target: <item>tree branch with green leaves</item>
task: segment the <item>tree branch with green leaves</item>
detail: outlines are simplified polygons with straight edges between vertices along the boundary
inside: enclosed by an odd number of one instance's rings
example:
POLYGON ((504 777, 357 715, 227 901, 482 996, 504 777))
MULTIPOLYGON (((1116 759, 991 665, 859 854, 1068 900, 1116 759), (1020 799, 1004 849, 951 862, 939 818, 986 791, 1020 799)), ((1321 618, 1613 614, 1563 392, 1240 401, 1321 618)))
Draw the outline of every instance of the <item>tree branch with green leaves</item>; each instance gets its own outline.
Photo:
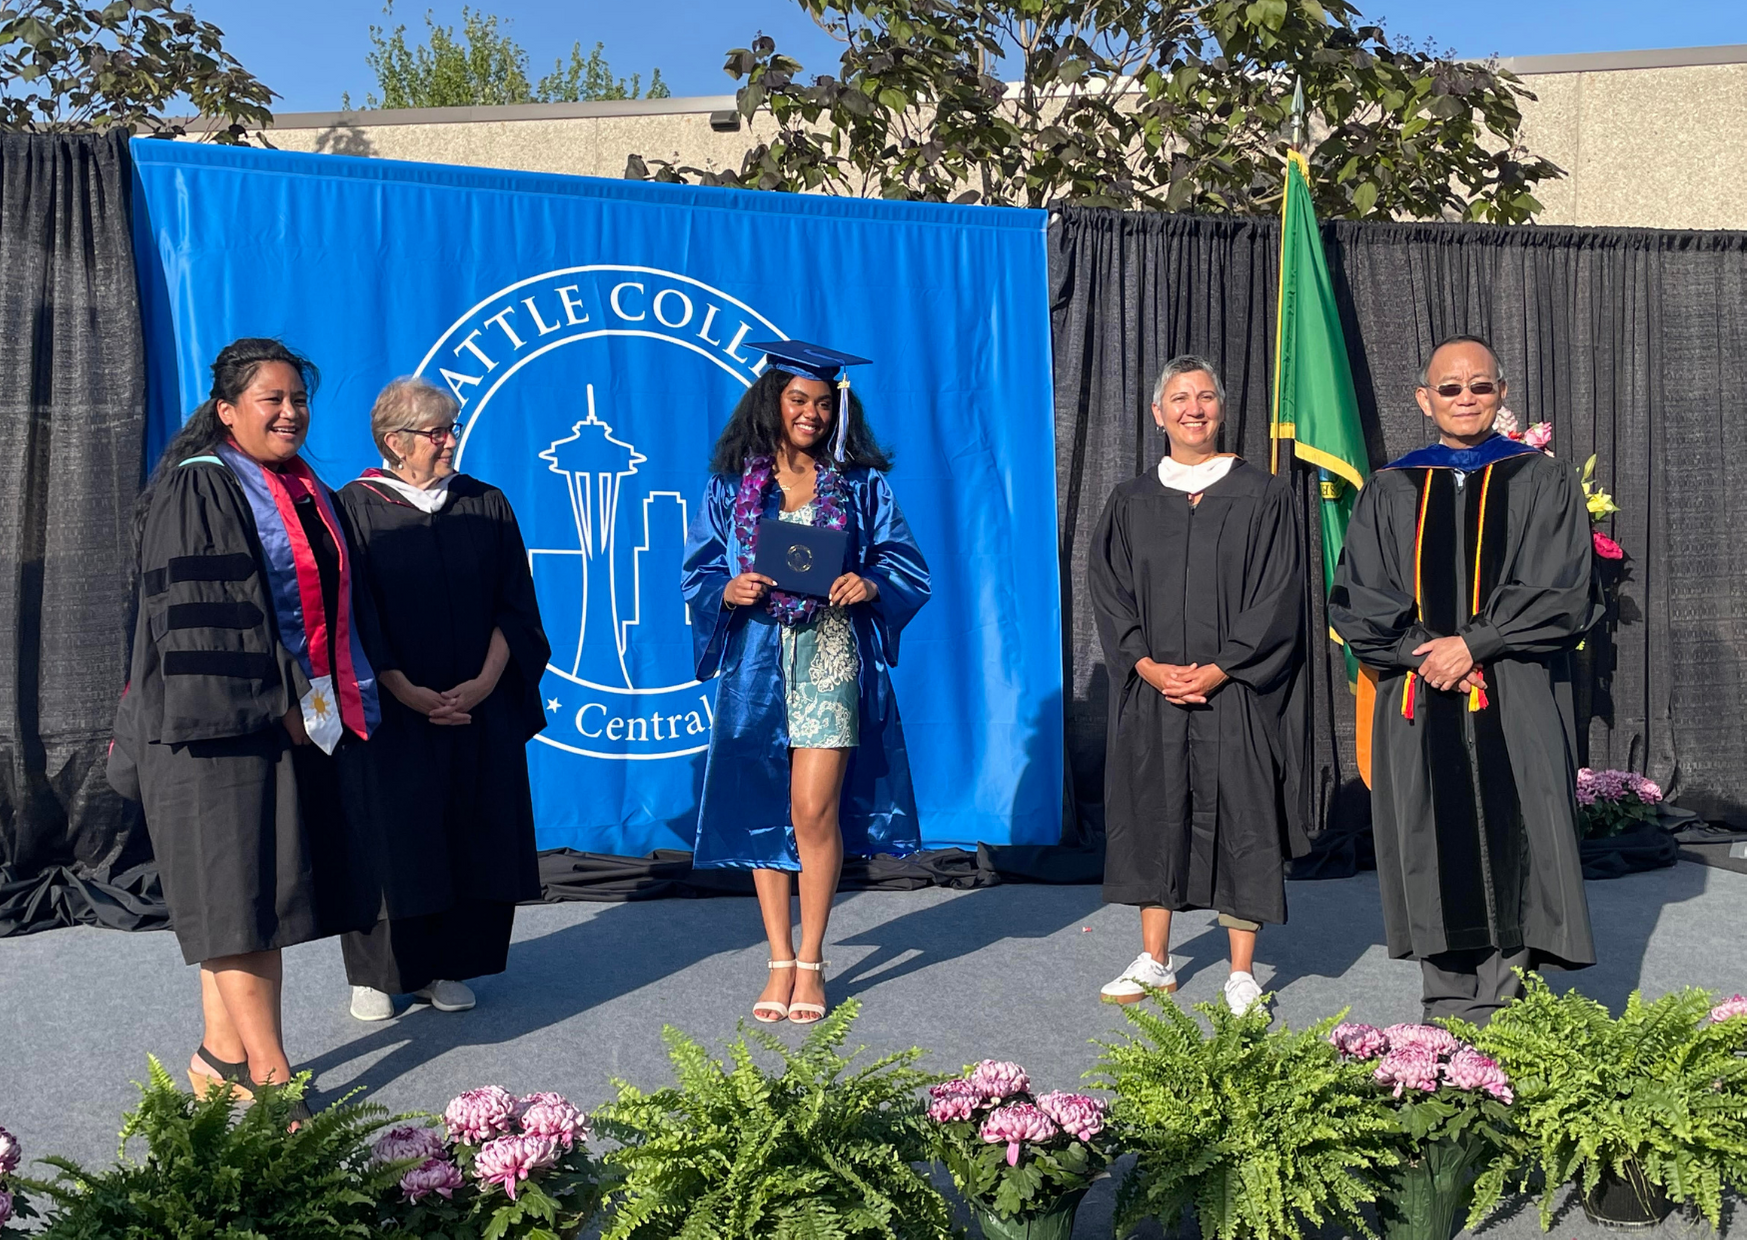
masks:
POLYGON ((102 5, 85 5, 73 0, 30 0, 0 8, 0 131, 42 133, 94 132, 120 126, 157 137, 179 137, 190 131, 216 143, 247 144, 251 128, 257 132, 270 124, 273 93, 222 47, 223 30, 163 0, 118 0, 102 5), (193 126, 170 115, 191 105, 198 118, 193 126))
POLYGON ((772 131, 748 151, 738 171, 711 171, 633 157, 627 174, 759 189, 1038 207, 1067 204, 1249 214, 1271 214, 1280 204, 1294 87, 1302 80, 1307 104, 1315 206, 1320 218, 1417 218, 1523 222, 1541 208, 1533 188, 1564 173, 1522 148, 1522 102, 1534 96, 1508 71, 1398 44, 1342 0, 797 0, 844 48, 837 70, 803 82, 804 66, 765 36, 728 53, 725 70, 740 82, 740 114, 769 120, 772 131))

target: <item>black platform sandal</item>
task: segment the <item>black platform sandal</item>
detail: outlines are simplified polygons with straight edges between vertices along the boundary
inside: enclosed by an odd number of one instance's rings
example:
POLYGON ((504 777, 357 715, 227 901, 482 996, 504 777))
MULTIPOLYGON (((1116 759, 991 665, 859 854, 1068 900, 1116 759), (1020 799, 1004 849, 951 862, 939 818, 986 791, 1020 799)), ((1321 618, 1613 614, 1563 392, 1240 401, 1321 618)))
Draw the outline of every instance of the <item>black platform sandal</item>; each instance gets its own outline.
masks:
POLYGON ((211 1073, 199 1072, 191 1065, 188 1071, 188 1078, 196 1096, 204 1096, 207 1092, 227 1086, 236 1099, 244 1101, 252 1100, 253 1092, 247 1061, 232 1063, 219 1059, 202 1044, 196 1052, 196 1057, 212 1069, 211 1073))

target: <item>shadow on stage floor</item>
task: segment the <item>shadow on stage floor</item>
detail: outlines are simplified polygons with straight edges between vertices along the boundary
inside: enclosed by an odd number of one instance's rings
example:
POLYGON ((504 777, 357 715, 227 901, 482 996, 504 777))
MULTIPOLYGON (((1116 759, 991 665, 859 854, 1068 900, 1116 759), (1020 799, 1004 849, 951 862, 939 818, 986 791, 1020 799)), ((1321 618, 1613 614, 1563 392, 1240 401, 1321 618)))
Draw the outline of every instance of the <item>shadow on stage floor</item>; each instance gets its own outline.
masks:
POLYGON ((301 1066, 320 1073, 382 1053, 351 1082, 377 1092, 404 1074, 459 1047, 501 1044, 556 1026, 577 1015, 654 984, 715 954, 744 949, 764 940, 753 901, 729 898, 718 901, 666 901, 660 919, 630 914, 635 905, 603 905, 595 915, 545 935, 511 944, 506 975, 514 984, 467 1014, 466 1021, 420 1020, 414 1030, 403 1017, 371 1029, 301 1066), (723 916, 726 905, 745 906, 743 915, 723 916))

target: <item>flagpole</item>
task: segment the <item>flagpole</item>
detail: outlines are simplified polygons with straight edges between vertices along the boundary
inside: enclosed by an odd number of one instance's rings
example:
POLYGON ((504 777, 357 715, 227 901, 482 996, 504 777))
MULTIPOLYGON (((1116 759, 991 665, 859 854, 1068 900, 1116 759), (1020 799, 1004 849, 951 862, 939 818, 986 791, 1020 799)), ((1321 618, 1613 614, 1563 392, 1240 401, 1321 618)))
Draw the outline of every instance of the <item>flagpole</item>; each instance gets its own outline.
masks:
MULTIPOLYGON (((1291 155, 1283 179, 1281 222, 1280 268, 1277 289, 1276 318, 1276 349, 1274 395, 1270 428, 1270 472, 1277 475, 1285 469, 1289 474, 1295 462, 1295 444, 1289 442, 1282 453, 1280 426, 1280 384, 1282 379, 1286 250, 1285 239, 1285 226, 1291 190, 1291 155)), ((1302 158, 1302 148, 1306 139, 1305 104, 1302 76, 1295 83, 1292 105, 1289 145, 1291 154, 1302 158)))

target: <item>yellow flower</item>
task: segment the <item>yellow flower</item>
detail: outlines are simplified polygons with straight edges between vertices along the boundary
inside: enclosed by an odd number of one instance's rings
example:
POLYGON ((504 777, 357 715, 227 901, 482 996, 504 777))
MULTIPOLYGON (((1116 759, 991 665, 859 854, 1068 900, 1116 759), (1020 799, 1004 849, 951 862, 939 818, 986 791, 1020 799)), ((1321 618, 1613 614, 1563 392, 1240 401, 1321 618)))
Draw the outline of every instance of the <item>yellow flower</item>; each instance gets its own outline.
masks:
POLYGON ((1600 519, 1620 511, 1609 493, 1597 490, 1587 495, 1586 502, 1587 510, 1592 519, 1600 519))

